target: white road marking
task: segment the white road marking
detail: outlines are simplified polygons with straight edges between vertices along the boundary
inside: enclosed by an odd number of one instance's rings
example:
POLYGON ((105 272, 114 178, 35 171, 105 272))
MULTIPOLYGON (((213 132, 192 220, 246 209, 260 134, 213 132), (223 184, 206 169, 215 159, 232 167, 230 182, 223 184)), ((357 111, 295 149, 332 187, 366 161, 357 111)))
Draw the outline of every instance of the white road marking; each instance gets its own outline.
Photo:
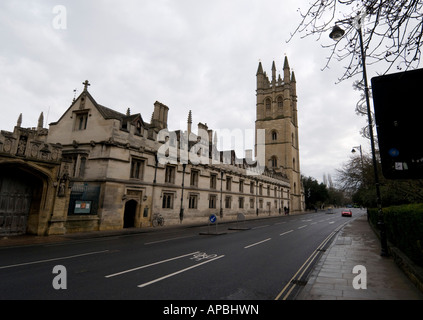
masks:
POLYGON ((252 228, 253 230, 263 228, 271 226, 269 225, 261 225, 263 226, 259 226, 252 228))
POLYGON ((290 230, 286 232, 280 234, 280 236, 282 236, 289 233, 293 232, 295 230, 290 230))
POLYGON ((102 253, 108 252, 110 250, 104 250, 102 251, 93 252, 87 253, 74 255, 70 256, 54 258, 50 259, 41 260, 29 262, 17 264, 5 266, 0 267, 0 269, 4 269, 9 268, 21 266, 35 264, 60 260, 72 259, 73 258, 102 253))
POLYGON ((307 227, 307 225, 304 225, 299 227, 297 228, 300 229, 307 227))
POLYGON ((138 285, 139 288, 142 288, 157 282, 161 281, 165 279, 176 275, 187 271, 200 266, 204 264, 208 263, 221 258, 224 257, 224 254, 213 259, 207 260, 203 262, 192 266, 164 276, 148 282, 138 285))
POLYGON ((156 265, 179 259, 185 257, 199 253, 199 251, 197 251, 195 252, 171 258, 146 265, 126 270, 120 272, 104 276, 107 278, 109 278, 127 273, 141 269, 150 267, 156 265))
POLYGON ((170 241, 182 239, 193 237, 195 236, 193 235, 188 236, 178 237, 166 239, 155 241, 144 243, 144 245, 149 245, 159 243, 170 241))
POLYGON ((254 243, 243 248, 246 249, 257 245, 268 241, 272 239, 271 238, 267 238, 269 239, 266 239, 256 243, 254 243))

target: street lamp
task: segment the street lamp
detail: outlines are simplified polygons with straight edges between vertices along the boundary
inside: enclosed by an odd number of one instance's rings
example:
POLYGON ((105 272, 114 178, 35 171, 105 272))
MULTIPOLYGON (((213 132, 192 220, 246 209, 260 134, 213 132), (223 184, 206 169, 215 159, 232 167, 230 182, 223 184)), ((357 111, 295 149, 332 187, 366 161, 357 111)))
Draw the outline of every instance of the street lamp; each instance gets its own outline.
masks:
MULTIPOLYGON (((383 218, 380 189, 379 178, 378 174, 376 156, 374 139, 373 132, 373 126, 371 112, 370 108, 369 91, 366 68, 362 34, 361 27, 361 21, 362 17, 359 11, 357 19, 357 31, 359 36, 361 56, 363 69, 363 78, 365 89, 365 93, 367 109, 368 120, 370 139, 371 141, 372 159, 373 164, 375 181, 378 212, 378 225, 380 229, 381 243, 381 256, 388 256, 387 242, 385 226, 383 218)), ((335 25, 332 30, 329 36, 332 40, 339 41, 345 33, 339 26, 335 25)), ((351 19, 347 19, 346 22, 351 23, 351 19)))
POLYGON ((364 167, 363 158, 362 149, 361 145, 359 146, 353 147, 351 151, 353 153, 357 152, 356 151, 357 148, 360 151, 361 163, 363 173, 364 175, 364 167))
POLYGON ((184 194, 184 180, 186 168, 186 163, 182 164, 183 168, 182 177, 182 185, 181 198, 180 215, 180 223, 182 223, 184 216, 183 198, 184 194))
POLYGON ((329 36, 332 39, 336 41, 339 41, 343 36, 345 32, 344 30, 339 27, 340 26, 335 25, 332 30, 332 31, 329 36))
POLYGON ((223 217, 223 208, 222 204, 223 192, 222 185, 223 187, 223 177, 224 173, 222 170, 220 173, 221 177, 221 181, 220 192, 221 196, 220 194, 220 215, 219 213, 221 220, 223 217))

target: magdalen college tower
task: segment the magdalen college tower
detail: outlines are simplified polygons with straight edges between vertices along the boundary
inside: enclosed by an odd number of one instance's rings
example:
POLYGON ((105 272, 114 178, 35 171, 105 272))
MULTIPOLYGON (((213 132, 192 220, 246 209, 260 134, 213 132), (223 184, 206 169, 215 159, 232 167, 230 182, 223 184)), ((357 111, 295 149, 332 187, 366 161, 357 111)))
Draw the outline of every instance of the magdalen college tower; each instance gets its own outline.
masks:
POLYGON ((256 108, 257 112, 255 125, 256 135, 256 141, 255 148, 257 157, 257 144, 264 144, 266 166, 278 173, 286 174, 290 182, 290 209, 292 212, 301 210, 301 192, 302 194, 299 155, 299 144, 298 129, 297 106, 296 83, 294 72, 291 73, 287 57, 285 56, 283 68, 283 79, 279 73, 277 78, 275 62, 272 63, 271 81, 264 70, 260 61, 257 72, 256 108), (259 131, 265 134, 258 143, 259 131))

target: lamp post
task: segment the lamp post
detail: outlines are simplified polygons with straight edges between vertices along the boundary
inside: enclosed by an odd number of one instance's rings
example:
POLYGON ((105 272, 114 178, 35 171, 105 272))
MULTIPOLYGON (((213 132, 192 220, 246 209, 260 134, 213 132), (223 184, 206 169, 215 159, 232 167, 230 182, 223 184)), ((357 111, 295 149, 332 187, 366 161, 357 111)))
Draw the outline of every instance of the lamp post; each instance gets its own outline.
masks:
POLYGON ((222 220, 223 217, 223 208, 222 204, 223 196, 223 178, 224 172, 222 171, 220 172, 221 178, 220 195, 220 213, 219 215, 222 220))
MULTIPOLYGON (((374 139, 373 132, 373 124, 370 107, 369 90, 368 84, 364 50, 362 33, 361 26, 361 19, 360 12, 357 21, 357 30, 359 37, 361 55, 363 71, 363 78, 365 89, 365 94, 367 110, 369 130, 371 144, 372 158, 374 173, 376 192, 376 196, 378 211, 378 225, 380 230, 381 244, 381 256, 388 256, 388 252, 386 234, 385 226, 383 217, 381 199, 379 178, 378 174, 376 156, 374 139)), ((332 30, 329 36, 332 40, 338 41, 344 36, 345 31, 339 27, 340 26, 335 25, 332 30)), ((351 23, 351 20, 345 20, 348 21, 351 23)))
POLYGON ((180 216, 180 223, 182 223, 184 216, 183 198, 184 194, 184 179, 185 175, 186 165, 184 162, 182 165, 183 167, 182 178, 182 182, 181 199, 180 216))
POLYGON ((364 176, 364 165, 363 158, 362 149, 361 145, 359 146, 353 147, 351 151, 353 153, 357 152, 356 151, 357 148, 360 152, 361 164, 363 174, 364 176))

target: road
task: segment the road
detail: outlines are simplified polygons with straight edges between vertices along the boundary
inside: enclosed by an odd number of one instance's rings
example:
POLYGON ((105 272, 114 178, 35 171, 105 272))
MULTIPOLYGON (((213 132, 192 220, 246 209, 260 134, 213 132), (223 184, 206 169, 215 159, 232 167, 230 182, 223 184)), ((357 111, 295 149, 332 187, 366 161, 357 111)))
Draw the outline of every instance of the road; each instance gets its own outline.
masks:
POLYGON ((344 225, 365 212, 358 209, 353 209, 353 218, 341 217, 339 208, 332 214, 321 212, 246 221, 241 224, 220 224, 217 230, 221 235, 206 234, 215 232, 215 227, 184 227, 137 234, 69 241, 58 243, 17 247, 0 248, 0 299, 82 299, 201 300, 273 300, 292 299, 304 283, 313 265, 328 246, 334 234, 344 225), (248 230, 228 230, 228 228, 241 227, 248 230))

